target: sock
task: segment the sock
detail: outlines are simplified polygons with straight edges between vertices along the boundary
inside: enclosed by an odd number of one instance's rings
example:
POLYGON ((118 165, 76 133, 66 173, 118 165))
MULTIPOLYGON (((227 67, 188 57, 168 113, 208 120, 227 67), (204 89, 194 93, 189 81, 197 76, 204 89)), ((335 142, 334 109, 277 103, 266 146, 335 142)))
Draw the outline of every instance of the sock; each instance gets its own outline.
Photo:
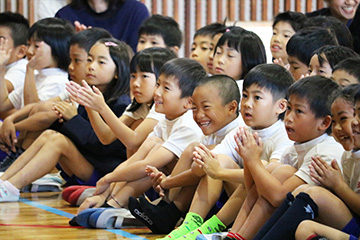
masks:
POLYGON ((213 215, 212 217, 205 222, 199 227, 193 231, 191 231, 179 239, 184 239, 195 240, 197 235, 204 234, 208 234, 221 232, 226 229, 226 226, 218 219, 216 215, 213 215))
POLYGON ((318 213, 318 208, 315 202, 311 198, 308 194, 302 192, 297 195, 293 203, 283 215, 273 226, 262 239, 264 240, 273 239, 285 239, 289 240, 294 239, 295 233, 296 230, 301 221, 313 219, 317 217, 318 213))
POLYGON ((175 239, 179 238, 194 230, 201 226, 203 222, 203 220, 201 216, 197 214, 192 212, 188 212, 182 224, 177 228, 170 233, 170 234, 163 238, 164 239, 169 239, 167 238, 175 239))
POLYGON ((224 239, 228 240, 247 240, 239 234, 238 233, 228 232, 227 236, 223 239, 226 240, 224 239))
POLYGON ((150 219, 152 220, 153 224, 156 228, 157 229, 161 230, 161 233, 170 233, 175 227, 182 215, 182 213, 176 206, 173 202, 167 204, 164 200, 157 205, 156 206, 147 201, 145 197, 141 196, 140 195, 139 200, 141 208, 150 219), (163 220, 166 219, 166 221, 163 220))
POLYGON ((6 187, 7 191, 8 190, 14 195, 18 196, 19 194, 20 196, 20 190, 18 189, 12 184, 8 181, 6 180, 5 182, 4 180, 2 184, 6 187))
POLYGON ((254 240, 258 239, 262 239, 265 235, 280 218, 288 209, 292 204, 294 200, 294 197, 292 193, 290 192, 288 193, 287 193, 286 197, 283 202, 276 210, 261 228, 257 233, 254 238, 254 240))

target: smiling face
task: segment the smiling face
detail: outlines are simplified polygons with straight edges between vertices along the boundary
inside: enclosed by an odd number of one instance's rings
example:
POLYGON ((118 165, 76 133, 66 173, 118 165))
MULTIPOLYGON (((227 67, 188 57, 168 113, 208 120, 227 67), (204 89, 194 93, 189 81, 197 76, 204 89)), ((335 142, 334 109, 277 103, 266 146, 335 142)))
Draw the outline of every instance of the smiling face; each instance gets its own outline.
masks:
POLYGON ((199 35, 194 38, 194 42, 192 43, 191 48, 190 58, 197 61, 198 62, 203 66, 207 73, 209 71, 207 63, 208 63, 209 57, 208 59, 209 54, 211 51, 211 47, 210 45, 212 40, 210 36, 208 35, 199 35))
POLYGON ((333 71, 331 78, 336 82, 342 87, 349 86, 347 85, 353 84, 357 84, 359 83, 358 79, 354 76, 350 74, 344 70, 340 69, 333 71))
POLYGON ((116 71, 116 66, 110 55, 108 47, 101 43, 97 43, 90 49, 86 67, 86 80, 89 85, 94 85, 100 89, 103 93, 106 89, 106 86, 112 81, 115 75, 116 71))
POLYGON ((347 21, 354 18, 355 14, 359 4, 359 0, 330 0, 329 3, 329 7, 331 12, 333 16, 337 18, 343 22, 347 23, 347 21))
POLYGON ((296 33, 288 22, 280 21, 274 26, 273 31, 273 35, 270 42, 270 47, 273 58, 280 58, 283 60, 284 64, 287 64, 288 60, 287 52, 286 51, 286 47, 287 43, 291 37, 296 33))
POLYGON ((289 56, 288 59, 288 63, 290 64, 290 68, 289 70, 296 81, 300 79, 303 74, 304 76, 307 72, 308 74, 308 66, 299 60, 295 57, 289 56))
POLYGON ((211 84, 205 84, 207 85, 200 86, 195 89, 193 95, 193 100, 192 104, 193 108, 193 117, 195 121, 201 129, 205 135, 211 134, 219 130, 236 118, 237 103, 234 108, 234 103, 223 104, 223 99, 219 94, 219 90, 215 85, 211 84))
POLYGON ((225 45, 217 47, 213 62, 214 66, 214 74, 224 74, 229 76, 238 81, 241 77, 243 72, 242 68, 242 64, 241 55, 236 49, 228 47, 227 43, 225 43, 225 45))
POLYGON ((75 44, 70 46, 70 64, 68 68, 69 70, 70 79, 75 82, 80 84, 82 80, 86 78, 86 69, 87 59, 88 55, 86 51, 77 44, 75 44))
POLYGON ((136 73, 131 73, 130 84, 130 89, 133 95, 138 103, 151 103, 153 100, 154 93, 156 89, 156 77, 154 73, 137 71, 136 73))
POLYGON ((165 114, 166 118, 171 120, 176 118, 182 115, 187 109, 191 107, 190 102, 191 104, 190 97, 185 97, 181 98, 182 92, 178 84, 178 80, 173 76, 168 76, 161 74, 158 81, 157 85, 157 89, 155 90, 154 97, 155 108, 156 112, 165 114))
POLYGON ((315 115, 311 109, 308 101, 304 98, 300 97, 296 95, 291 95, 289 99, 288 106, 285 115, 285 121, 284 119, 286 129, 289 139, 301 143, 306 142, 316 138, 323 134, 324 130, 323 132, 320 128, 324 119, 320 118, 316 118, 315 115))
POLYGON ((345 100, 341 98, 337 98, 333 103, 331 107, 332 117, 332 132, 335 139, 343 146, 346 151, 353 149, 354 145, 353 140, 353 136, 351 125, 355 113, 352 104, 345 100))
POLYGON ((142 34, 139 38, 137 46, 137 52, 141 51, 141 50, 153 47, 158 47, 165 48, 167 47, 161 35, 152 35, 142 34))
POLYGON ((324 60, 323 64, 321 66, 317 54, 314 54, 311 59, 309 65, 308 71, 310 75, 311 76, 320 75, 318 76, 323 76, 329 78, 332 76, 332 69, 325 56, 322 56, 324 60))
POLYGON ((275 123, 278 119, 278 115, 284 111, 285 106, 282 111, 279 107, 279 100, 274 102, 273 97, 270 91, 266 89, 255 84, 252 84, 251 86, 243 90, 241 101, 241 114, 243 119, 246 124, 254 129, 263 129, 268 127, 275 123))

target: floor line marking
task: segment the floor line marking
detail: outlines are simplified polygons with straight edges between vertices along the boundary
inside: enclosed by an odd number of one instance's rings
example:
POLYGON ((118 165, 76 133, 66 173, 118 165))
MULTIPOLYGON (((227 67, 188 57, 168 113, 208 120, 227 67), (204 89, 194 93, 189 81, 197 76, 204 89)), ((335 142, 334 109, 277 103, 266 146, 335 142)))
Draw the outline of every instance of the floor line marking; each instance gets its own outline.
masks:
MULTIPOLYGON (((20 198, 19 201, 20 202, 36 207, 55 214, 65 217, 70 219, 74 217, 75 215, 69 213, 52 207, 36 202, 24 198, 20 198)), ((102 229, 118 235, 135 240, 149 240, 147 239, 134 234, 129 233, 125 231, 118 229, 102 229)))

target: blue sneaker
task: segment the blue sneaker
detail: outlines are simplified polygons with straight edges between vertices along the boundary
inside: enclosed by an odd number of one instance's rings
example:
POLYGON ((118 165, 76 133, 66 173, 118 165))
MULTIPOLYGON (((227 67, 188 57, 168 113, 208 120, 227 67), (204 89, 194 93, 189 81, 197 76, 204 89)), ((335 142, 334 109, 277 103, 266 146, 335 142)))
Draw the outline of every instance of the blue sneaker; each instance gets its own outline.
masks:
POLYGON ((89 219, 91 215, 92 214, 97 211, 105 208, 90 208, 82 211, 76 216, 76 223, 81 226, 88 228, 89 228, 93 227, 89 224, 89 219))
POLYGON ((111 229, 115 228, 116 229, 122 228, 124 221, 124 219, 135 219, 135 218, 130 212, 130 211, 124 208, 101 208, 91 214, 88 221, 89 225, 94 228, 111 229))

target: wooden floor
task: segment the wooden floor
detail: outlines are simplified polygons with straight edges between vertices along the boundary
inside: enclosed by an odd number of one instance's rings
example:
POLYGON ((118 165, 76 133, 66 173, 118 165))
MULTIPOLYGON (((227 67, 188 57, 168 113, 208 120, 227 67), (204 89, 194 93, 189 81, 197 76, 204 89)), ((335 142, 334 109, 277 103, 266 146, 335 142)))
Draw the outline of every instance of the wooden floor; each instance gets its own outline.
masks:
POLYGON ((68 222, 76 212, 77 208, 71 206, 61 198, 61 193, 22 193, 21 198, 19 202, 5 203, 0 203, 0 240, 11 240, 34 239, 40 240, 47 239, 99 239, 103 240, 120 239, 125 239, 127 238, 136 240, 155 239, 163 236, 154 234, 146 227, 131 227, 120 229, 94 229, 78 228, 69 226, 68 222))

